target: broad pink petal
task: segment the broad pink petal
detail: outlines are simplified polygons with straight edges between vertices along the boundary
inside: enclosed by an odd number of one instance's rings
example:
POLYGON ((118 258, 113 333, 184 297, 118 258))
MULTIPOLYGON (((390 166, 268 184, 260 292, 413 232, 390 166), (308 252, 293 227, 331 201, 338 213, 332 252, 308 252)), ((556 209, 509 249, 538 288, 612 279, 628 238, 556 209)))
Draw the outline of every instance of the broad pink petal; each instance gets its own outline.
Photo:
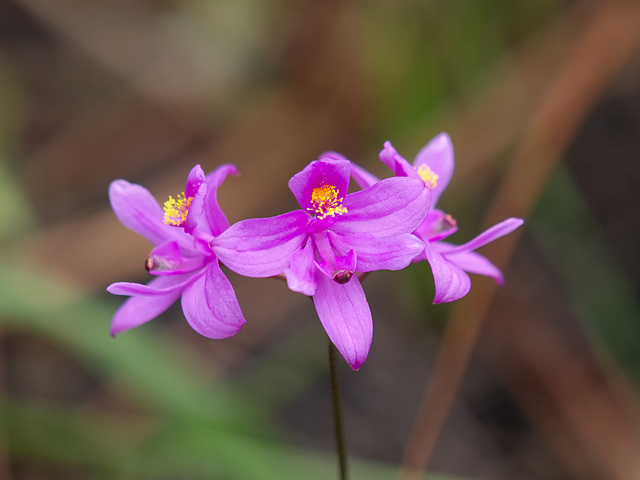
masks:
POLYGON ((200 165, 197 165, 193 167, 188 176, 185 189, 185 198, 192 198, 184 225, 184 229, 186 233, 191 233, 198 224, 203 213, 204 209, 204 204, 207 193, 207 186, 205 174, 200 165))
POLYGON ((185 288, 182 297, 182 307, 186 320, 197 333, 206 337, 216 339, 228 338, 238 333, 245 322, 233 288, 230 282, 221 270, 218 263, 214 261, 208 265, 204 272, 185 288))
POLYGON ((267 277, 280 274, 290 267, 292 255, 302 247, 307 238, 306 227, 311 217, 307 213, 300 210, 296 210, 276 217, 244 220, 234 224, 213 240, 210 245, 219 260, 229 268, 239 274, 251 277, 267 277))
POLYGON ((130 183, 124 180, 115 180, 110 184, 109 191, 110 202, 115 214, 123 225, 148 239, 153 245, 159 245, 167 240, 174 239, 180 242, 185 242, 179 237, 185 235, 182 230, 163 223, 164 211, 148 190, 140 185, 130 183))
POLYGON ((454 154, 452 142, 448 134, 443 132, 432 139, 417 155, 413 165, 417 172, 421 165, 426 164, 439 177, 436 186, 432 191, 432 206, 435 206, 440 196, 447 187, 452 177, 454 169, 454 154))
POLYGON ((180 297, 185 285, 189 280, 191 276, 174 276, 172 277, 158 277, 154 279, 147 285, 121 282, 110 285, 107 290, 111 293, 119 295, 133 295, 121 305, 114 315, 111 326, 111 335, 114 336, 122 332, 143 324, 157 317, 165 311, 180 297))
POLYGON ((435 291, 434 304, 450 302, 457 300, 465 296, 469 291, 471 286, 471 282, 469 277, 461 268, 450 262, 438 252, 427 242, 425 249, 426 258, 430 265, 434 279, 435 291))
POLYGON ((351 162, 351 177, 359 184, 362 189, 366 189, 379 181, 379 179, 375 176, 363 168, 351 162))
POLYGON ((343 205, 348 211, 338 219, 332 227, 333 231, 342 235, 373 233, 380 238, 412 232, 421 225, 427 214, 429 208, 430 192, 419 178, 393 177, 381 181, 366 189, 348 195, 344 200, 343 205))
POLYGON ((350 162, 345 159, 337 159, 328 157, 312 162, 300 172, 293 176, 289 182, 289 187, 304 211, 314 210, 311 200, 313 189, 321 186, 328 185, 335 187, 338 193, 338 198, 344 198, 347 194, 350 172, 350 162))
POLYGON ((389 270, 398 270, 404 268, 410 264, 412 260, 424 250, 424 243, 414 235, 408 233, 387 237, 380 238, 372 234, 340 235, 330 231, 330 241, 341 255, 350 249, 354 249, 357 257, 356 271, 361 272, 367 272, 384 269, 389 270))
POLYGON ((388 166, 393 171, 396 176, 403 177, 419 177, 416 171, 413 167, 406 159, 399 154, 389 141, 386 141, 379 155, 380 160, 388 166))
POLYGON ((217 198, 217 191, 228 175, 240 175, 235 165, 229 164, 223 164, 207 176, 207 196, 205 204, 205 217, 209 226, 209 230, 212 235, 216 236, 229 227, 229 223, 225 215, 219 205, 217 198))
POLYGON ((467 243, 457 246, 443 253, 449 254, 474 250, 495 240, 510 233, 519 227, 525 222, 521 219, 512 217, 501 222, 491 227, 467 243))
POLYGON ((288 286, 290 290, 301 293, 308 296, 312 296, 316 290, 317 282, 316 278, 317 270, 314 260, 315 249, 313 240, 309 238, 304 248, 293 253, 290 263, 291 267, 284 270, 288 286))
POLYGON ((353 277, 348 283, 340 285, 324 275, 318 275, 318 287, 313 299, 320 321, 332 342, 352 369, 358 370, 366 360, 372 342, 373 326, 371 312, 361 285, 357 277, 353 277))

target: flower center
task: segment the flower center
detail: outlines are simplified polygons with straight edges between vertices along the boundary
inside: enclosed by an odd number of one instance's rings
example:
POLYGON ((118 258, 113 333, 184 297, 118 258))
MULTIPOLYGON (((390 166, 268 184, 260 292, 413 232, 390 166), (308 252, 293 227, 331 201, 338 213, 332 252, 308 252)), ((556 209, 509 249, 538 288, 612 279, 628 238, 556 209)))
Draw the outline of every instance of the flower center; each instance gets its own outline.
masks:
POLYGON ((184 226, 193 197, 185 197, 185 193, 181 193, 174 199, 171 195, 169 198, 164 204, 164 218, 163 222, 168 225, 178 226, 179 227, 184 226))
POLYGON ((320 220, 328 216, 342 215, 348 211, 342 204, 343 198, 337 198, 338 192, 335 186, 331 185, 322 185, 324 186, 314 188, 312 191, 311 198, 312 207, 308 207, 306 210, 313 211, 318 219, 320 220))
POLYGON ((424 182, 428 189, 432 189, 436 188, 439 177, 436 173, 431 170, 426 164, 421 164, 418 169, 417 172, 424 182))

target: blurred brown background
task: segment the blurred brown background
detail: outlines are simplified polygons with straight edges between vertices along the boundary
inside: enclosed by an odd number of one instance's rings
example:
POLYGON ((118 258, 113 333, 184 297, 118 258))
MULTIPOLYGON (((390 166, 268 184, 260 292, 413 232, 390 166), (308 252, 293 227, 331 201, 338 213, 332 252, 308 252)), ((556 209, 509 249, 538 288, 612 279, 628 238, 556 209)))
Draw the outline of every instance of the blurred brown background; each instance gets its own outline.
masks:
POLYGON ((279 214, 297 207, 286 185, 289 178, 325 150, 335 150, 382 176, 388 175, 376 155, 387 139, 409 160, 436 133, 448 131, 456 149, 456 174, 440 205, 458 219, 461 227, 453 240, 461 244, 491 224, 510 216, 525 217, 525 228, 481 251, 503 268, 507 285, 496 291, 488 279, 474 277, 472 293, 456 305, 431 306, 434 287, 426 264, 415 265, 403 272, 377 272, 364 283, 374 316, 375 332, 370 358, 360 372, 341 369, 349 453, 365 462, 385 462, 385 478, 392 478, 401 462, 430 377, 442 380, 443 390, 427 393, 428 468, 452 479, 640 479, 640 457, 638 385, 640 381, 640 255, 640 3, 629 0, 490 0, 360 1, 141 0, 93 2, 62 0, 0 0, 0 131, 2 272, 0 302, 1 411, 0 479, 135 478, 287 478, 276 471, 245 472, 228 459, 225 468, 156 471, 149 466, 163 456, 152 448, 166 419, 176 417, 169 394, 161 409, 151 408, 143 399, 163 394, 118 380, 126 368, 108 350, 126 337, 162 339, 164 362, 184 354, 197 367, 191 373, 203 388, 224 389, 263 405, 270 433, 242 432, 316 452, 333 452, 326 360, 326 340, 310 302, 278 282, 230 276, 248 322, 240 334, 226 341, 207 341, 190 330, 178 306, 136 332, 108 339, 109 316, 122 301, 103 292, 114 281, 147 281, 143 266, 150 245, 119 224, 109 207, 106 191, 112 179, 123 178, 146 186, 160 201, 182 190, 188 169, 199 162, 207 172, 222 163, 235 163, 243 175, 226 180, 218 195, 230 221, 279 214), (76 417, 77 410, 130 426, 113 432, 97 457, 77 450, 83 439, 97 437, 96 423, 76 417), (73 317, 75 301, 100 309, 100 318, 79 316, 85 332, 53 319, 73 317), (80 422, 67 432, 69 417, 80 422), (94 342, 106 342, 98 355, 94 342), (47 412, 46 421, 32 412, 47 412))

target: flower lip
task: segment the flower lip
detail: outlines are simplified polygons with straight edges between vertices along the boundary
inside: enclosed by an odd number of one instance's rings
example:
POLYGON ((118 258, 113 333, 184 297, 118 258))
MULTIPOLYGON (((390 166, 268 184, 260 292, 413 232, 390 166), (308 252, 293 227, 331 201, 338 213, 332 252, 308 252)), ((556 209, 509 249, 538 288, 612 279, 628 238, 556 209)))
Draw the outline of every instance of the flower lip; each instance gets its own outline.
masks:
POLYGON ((350 163, 347 159, 323 158, 312 162, 300 172, 293 176, 289 182, 289 187, 301 206, 303 210, 314 212, 323 218, 330 216, 335 216, 341 206, 341 200, 347 195, 350 172, 350 163))

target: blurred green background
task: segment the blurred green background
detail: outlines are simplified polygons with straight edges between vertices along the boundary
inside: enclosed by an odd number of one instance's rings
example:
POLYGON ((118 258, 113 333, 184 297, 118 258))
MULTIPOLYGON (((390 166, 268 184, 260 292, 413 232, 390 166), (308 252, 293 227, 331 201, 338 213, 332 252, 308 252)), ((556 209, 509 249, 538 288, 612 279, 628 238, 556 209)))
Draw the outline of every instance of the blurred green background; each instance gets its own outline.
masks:
POLYGON ((475 293, 454 305, 431 305, 434 287, 426 264, 414 265, 402 272, 376 272, 364 282, 376 326, 369 360, 357 374, 341 364, 347 438, 354 479, 395 479, 419 406, 452 317, 477 310, 483 326, 465 376, 437 442, 427 478, 435 480, 639 479, 640 475, 640 308, 640 3, 629 0, 447 0, 383 1, 113 0, 105 3, 62 0, 0 0, 0 479, 321 479, 336 478, 325 337, 310 302, 279 282, 230 276, 248 322, 238 336, 224 341, 205 340, 189 328, 178 305, 151 323, 112 339, 108 334, 111 317, 123 298, 107 295, 104 287, 115 281, 147 281, 143 266, 150 245, 119 224, 109 207, 106 188, 117 177, 145 185, 160 201, 183 190, 187 172, 198 162, 207 172, 222 163, 236 163, 243 175, 226 180, 218 195, 229 220, 280 214, 296 207, 286 181, 325 150, 336 150, 381 176, 387 175, 376 154, 387 139, 409 160, 438 132, 448 131, 456 149, 456 174, 439 206, 457 217, 461 229, 452 240, 461 244, 491 224, 510 216, 524 216, 527 224, 511 239, 503 239, 481 251, 504 268, 506 286, 492 291, 489 279, 473 277, 475 293))

